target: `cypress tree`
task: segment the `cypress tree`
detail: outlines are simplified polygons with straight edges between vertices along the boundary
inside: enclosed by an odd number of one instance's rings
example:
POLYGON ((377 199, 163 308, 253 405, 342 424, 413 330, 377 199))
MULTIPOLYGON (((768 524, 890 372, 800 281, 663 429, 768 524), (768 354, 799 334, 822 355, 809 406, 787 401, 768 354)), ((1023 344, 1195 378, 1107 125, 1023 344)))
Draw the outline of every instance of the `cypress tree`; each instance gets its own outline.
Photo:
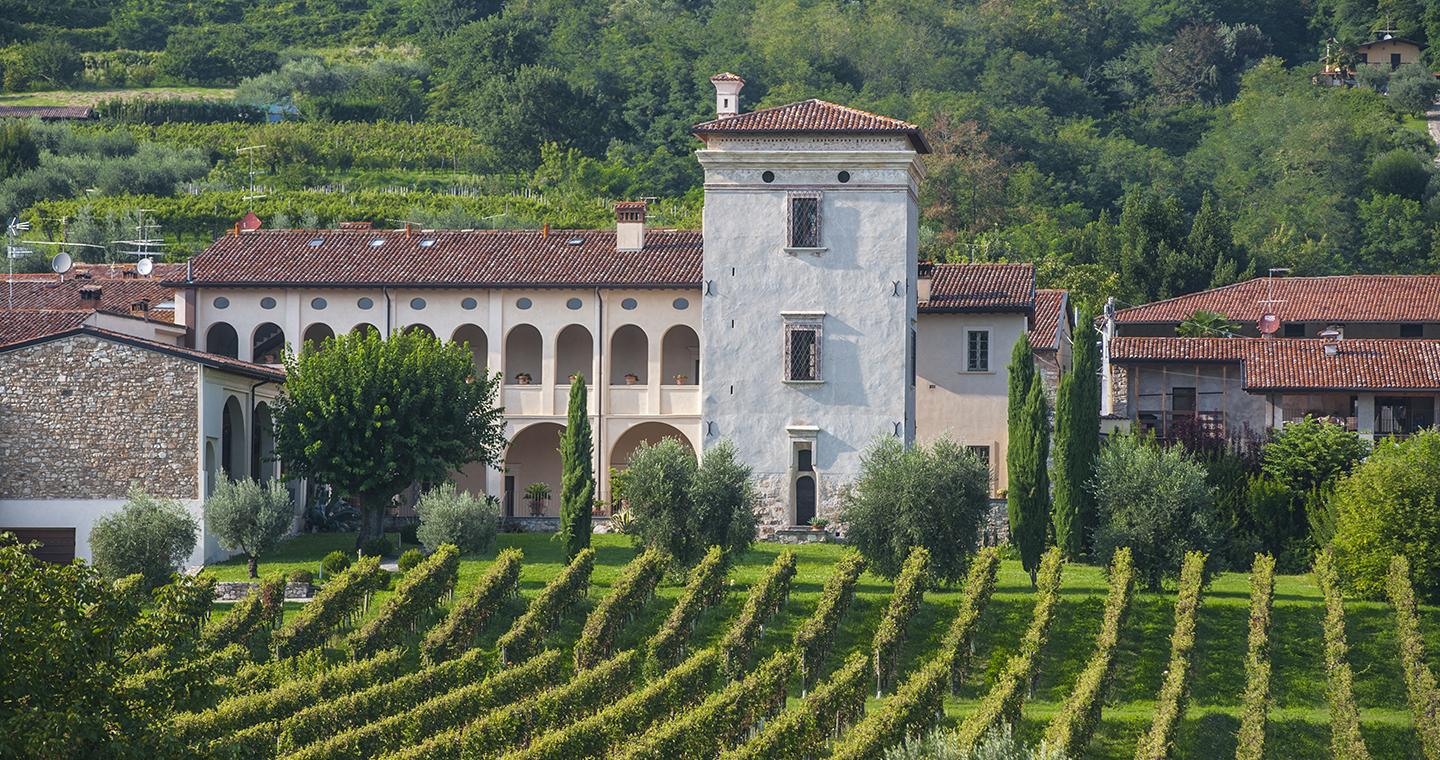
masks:
POLYGON ((1011 542, 1018 549, 1025 570, 1030 573, 1033 586, 1046 539, 1049 511, 1048 455, 1049 441, 1049 418, 1043 383, 1036 380, 1032 349, 1026 336, 1022 334, 1012 353, 1010 376, 1007 507, 1011 542))
POLYGON ((1054 464, 1054 489, 1053 522, 1057 545, 1070 557, 1077 557, 1087 550, 1095 524, 1094 495, 1087 486, 1100 445, 1099 428, 1100 394, 1098 333, 1093 326, 1093 314, 1082 310, 1076 329, 1073 345, 1072 370, 1062 377, 1057 395, 1054 464))
POLYGON ((571 384, 566 427, 560 438, 560 450, 562 461, 561 507, 558 537, 565 549, 567 562, 591 544, 591 520, 594 492, 592 431, 588 415, 586 386, 583 376, 577 374, 571 384))

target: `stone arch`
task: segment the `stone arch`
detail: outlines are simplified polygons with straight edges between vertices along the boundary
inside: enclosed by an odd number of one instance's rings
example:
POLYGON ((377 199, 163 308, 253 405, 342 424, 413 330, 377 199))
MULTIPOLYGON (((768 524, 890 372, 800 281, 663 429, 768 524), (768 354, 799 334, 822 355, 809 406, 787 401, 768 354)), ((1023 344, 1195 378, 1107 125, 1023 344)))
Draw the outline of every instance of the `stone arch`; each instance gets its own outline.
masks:
POLYGON ((694 454, 694 447, 685 434, 678 429, 666 423, 653 421, 646 421, 629 428, 621 434, 612 448, 610 460, 611 467, 618 470, 627 468, 630 456, 641 443, 655 444, 666 438, 675 438, 694 454))
POLYGON ((515 516, 530 516, 538 511, 543 514, 535 516, 558 516, 562 468, 559 447, 560 436, 564 429, 562 425, 552 422, 538 422, 521 429, 513 435, 505 456, 505 471, 515 491, 507 495, 507 501, 513 500, 515 516), (536 508, 524 495, 531 483, 545 483, 550 489, 550 497, 536 508))
POLYGON ((333 339, 335 335, 334 331, 329 325, 322 322, 317 322, 307 327, 303 332, 302 343, 314 349, 319 349, 326 339, 333 339))
POLYGON ((581 324, 571 324, 562 329, 556 336, 556 356, 554 381, 557 385, 570 383, 569 378, 573 373, 583 375, 588 382, 593 382, 593 339, 589 330, 581 324))
POLYGON ((206 334, 205 350, 210 353, 239 359, 239 339, 236 330, 227 322, 217 322, 210 327, 206 334))
POLYGON ((242 406, 238 398, 232 395, 227 397, 222 410, 221 467, 227 478, 234 480, 247 476, 248 442, 245 427, 245 417, 242 406))
POLYGON ((505 383, 519 384, 518 375, 524 373, 529 375, 531 383, 543 382, 542 370, 543 360, 543 339, 538 329, 529 323, 517 325, 506 336, 504 361, 505 383))
POLYGON ((488 337, 482 328, 473 324, 463 324, 455 330, 452 336, 452 342, 468 345, 474 365, 477 370, 484 370, 488 362, 488 337))
POLYGON ((274 421, 268 404, 262 401, 257 404, 252 415, 250 455, 250 472, 258 481, 265 482, 273 479, 275 474, 274 451, 274 421))
POLYGON ((610 382, 613 386, 626 384, 626 375, 633 375, 637 378, 636 383, 640 385, 648 384, 649 350, 648 336, 642 328, 633 324, 626 324, 616 329, 611 335, 610 368, 610 382))
POLYGON ((252 361, 261 364, 278 364, 282 362, 285 343, 285 337, 283 329, 274 323, 267 322, 259 325, 252 334, 252 361))
POLYGON ((674 325, 664 335, 662 341, 662 384, 681 384, 676 376, 685 376, 685 384, 699 384, 699 373, 700 341, 695 331, 687 325, 674 325))

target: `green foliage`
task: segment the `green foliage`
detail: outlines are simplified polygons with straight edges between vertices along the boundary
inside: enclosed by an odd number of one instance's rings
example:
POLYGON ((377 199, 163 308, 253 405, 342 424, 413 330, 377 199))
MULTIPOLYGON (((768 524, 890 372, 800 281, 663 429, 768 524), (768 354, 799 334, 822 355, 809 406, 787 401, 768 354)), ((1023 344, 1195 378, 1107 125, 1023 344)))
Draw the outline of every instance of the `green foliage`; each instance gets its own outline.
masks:
POLYGON ((829 652, 841 619, 845 614, 854 596, 856 584, 866 565, 864 558, 858 552, 848 551, 834 565, 822 589, 814 611, 794 633, 794 646, 801 656, 800 668, 802 688, 807 688, 814 683, 829 652))
POLYGON ((610 655, 616 639, 623 628, 653 596, 669 565, 669 558, 662 552, 652 549, 642 553, 626 565, 608 594, 589 615, 574 648, 574 661, 577 671, 592 667, 610 655))
POLYGON ((1357 203, 1356 217, 1360 224, 1361 244, 1353 259, 1356 271, 1371 273, 1421 273, 1433 271, 1433 264, 1428 260, 1431 247, 1431 229, 1420 201, 1393 195, 1376 194, 1357 203))
POLYGON ((1353 676, 1348 659, 1348 647, 1346 639, 1344 601, 1339 588, 1339 580, 1332 551, 1324 550, 1317 557, 1313 571, 1324 598, 1325 608, 1324 628, 1326 687, 1331 733, 1331 748, 1335 757, 1350 760, 1367 760, 1370 756, 1361 733, 1359 712, 1353 696, 1353 676))
POLYGON ((1407 692, 1415 727, 1427 760, 1440 759, 1440 693, 1434 673, 1427 664, 1425 643, 1416 610, 1408 559, 1397 554, 1392 560, 1387 581, 1387 595, 1395 611, 1399 658, 1404 670, 1407 692))
POLYGON ((1026 335, 1022 334, 1014 348, 1009 369, 1011 394, 1020 394, 1018 406, 1016 397, 1012 396, 1009 402, 1014 416, 1009 418, 1007 500, 1010 541, 1019 551, 1023 566, 1031 575, 1033 584, 1045 543, 1050 513, 1050 493, 1048 475, 1050 420, 1043 382, 1035 381, 1034 356, 1026 335))
POLYGON ((257 567, 260 556, 270 551, 288 531, 295 515, 288 491, 278 480, 263 484, 253 479, 232 480, 222 477, 206 501, 204 507, 204 516, 206 524, 216 536, 222 549, 243 552, 248 558, 251 578, 258 577, 257 567))
MULTIPOLYGON (((741 461, 732 441, 724 439, 706 448, 691 485, 690 500, 695 512, 696 530, 700 547, 719 546, 730 556, 737 556, 750 548, 757 536, 758 524, 756 513, 758 498, 751 476, 752 469, 741 461)), ((693 554, 687 564, 694 564, 693 554)))
POLYGON ((352 564, 353 560, 349 554, 338 550, 334 550, 325 555, 322 559, 321 563, 322 571, 328 576, 333 576, 342 572, 352 564))
POLYGON ((941 645, 941 656, 948 663, 951 692, 957 691, 964 677, 975 635, 979 625, 982 612, 994 591, 1000 559, 998 550, 994 547, 986 547, 979 552, 971 566, 963 591, 961 602, 941 645))
POLYGON ((718 546, 712 546, 690 574, 684 591, 660 628, 646 643, 646 669, 656 672, 673 667, 685 656, 687 642, 700 615, 723 599, 728 588, 724 554, 718 546))
POLYGON ((560 437, 562 471, 560 525, 557 538, 564 545, 567 561, 590 544, 591 524, 595 489, 593 459, 593 447, 589 415, 587 409, 587 392, 583 376, 577 374, 571 382, 566 426, 560 437))
POLYGON ((1059 592, 1064 562, 1062 552, 1056 547, 1046 552, 1042 559, 1036 583, 1036 600, 1031 620, 1018 646, 1018 651, 1007 660, 1000 673, 995 684, 980 702, 976 711, 963 721, 957 730, 955 741, 962 750, 968 751, 978 743, 983 736, 999 723, 1013 723, 1017 720, 1031 682, 1038 668, 1040 651, 1044 646, 1059 598, 1059 592))
POLYGON ((1156 701, 1150 728, 1138 742, 1135 757, 1139 760, 1164 760, 1169 756, 1177 727, 1184 713, 1192 654, 1195 643, 1196 614, 1199 606, 1202 585, 1204 578, 1205 555, 1201 552, 1188 552, 1181 569, 1176 602, 1169 663, 1156 701))
POLYGON ((1119 637, 1129 608, 1134 586, 1134 570, 1129 550, 1121 549, 1114 554, 1109 570, 1109 584, 1100 631, 1097 635, 1094 653, 1077 678, 1065 702, 1046 728, 1042 744, 1076 757, 1083 752, 1099 725, 1105 692, 1111 680, 1119 637))
POLYGON ((541 640, 553 627, 563 613, 586 596, 595 559, 594 549, 583 550, 531 600, 526 610, 497 641, 502 662, 508 665, 523 661, 539 650, 541 640))
POLYGON ((382 533, 383 514, 392 497, 413 482, 439 482, 467 463, 498 461, 503 440, 501 411, 495 405, 499 378, 475 372, 472 355, 465 346, 413 331, 399 331, 383 339, 372 330, 340 335, 323 350, 287 355, 285 392, 276 405, 276 452, 293 476, 312 478, 356 499, 363 515, 357 546, 382 533))
POLYGON ((1269 555, 1256 554, 1250 577, 1251 588, 1248 645, 1245 667, 1247 682, 1237 741, 1236 760, 1261 760, 1265 743, 1267 713, 1270 699, 1271 661, 1271 624, 1273 601, 1275 560, 1269 555))
POLYGON ((1334 563, 1349 589, 1369 599, 1382 596, 1392 556, 1405 556, 1414 569, 1416 595, 1424 601, 1440 601, 1440 431, 1426 430, 1403 440, 1387 439, 1377 446, 1374 453, 1338 484, 1332 500, 1337 510, 1334 544, 1334 563))
POLYGON ((276 657, 292 657, 309 649, 323 645, 337 627, 346 622, 357 620, 384 571, 380 569, 378 558, 362 558, 340 575, 329 580, 306 606, 287 624, 276 632, 272 639, 276 657))
POLYGON ((796 573, 796 557, 794 551, 786 550, 780 553, 768 568, 766 573, 750 590, 740 614, 727 630, 718 647, 722 655, 726 674, 733 677, 744 671, 765 623, 778 612, 788 599, 792 581, 796 573))
POLYGON ((486 494, 478 495, 457 489, 453 483, 444 483, 425 492, 416 503, 415 510, 419 519, 416 537, 421 544, 432 550, 444 544, 454 545, 464 553, 471 554, 487 551, 492 547, 499 529, 499 502, 486 494))
POLYGON ((846 734, 831 756, 840 760, 863 760, 880 756, 887 748, 900 744, 905 738, 925 733, 933 727, 941 714, 949 676, 948 663, 942 658, 936 658, 926 663, 905 681, 880 709, 870 713, 846 734))
POLYGON ((704 462, 697 465, 692 451, 677 439, 668 437, 655 444, 642 443, 632 452, 627 468, 620 475, 620 486, 628 503, 633 528, 628 532, 639 537, 646 546, 665 550, 683 567, 695 565, 709 546, 717 545, 730 554, 742 552, 754 541, 758 525, 754 513, 756 498, 748 467, 738 462, 733 444, 723 440, 707 449, 704 462))
POLYGON ((523 555, 520 550, 511 548, 502 551, 473 589, 462 599, 453 604, 445 619, 429 631, 421 644, 421 651, 427 661, 436 662, 454 657, 471 647, 479 631, 498 613, 505 602, 519 595, 519 577, 523 555))
POLYGON ((0 124, 0 181, 34 168, 38 164, 40 155, 38 146, 25 122, 19 120, 12 119, 0 124))
POLYGON ((796 708, 783 711, 766 725, 756 736, 737 748, 724 753, 721 760, 805 760, 818 754, 828 738, 838 733, 864 711, 869 665, 868 659, 862 653, 855 653, 825 682, 808 694, 796 708))
POLYGON ((1419 116, 1434 106, 1435 100, 1440 94, 1440 84, 1426 66, 1412 63, 1400 66, 1391 73, 1388 84, 1387 98, 1392 107, 1402 113, 1419 116))
POLYGON ((1095 525, 1095 504, 1093 492, 1086 487, 1100 449, 1099 424, 1101 395, 1100 378, 1099 334, 1094 327, 1093 313, 1081 311, 1074 335, 1072 369, 1061 377, 1056 399, 1054 460, 1052 480, 1054 484, 1052 523, 1056 542, 1070 558, 1077 558, 1089 548, 1095 525))
POLYGON ((988 470, 970 451, 945 437, 929 445, 903 446, 895 437, 887 436, 876 440, 863 455, 860 475, 844 496, 839 520, 848 526, 847 540, 860 551, 874 572, 888 578, 896 577, 913 547, 923 547, 930 552, 935 578, 948 583, 961 578, 974 549, 983 515, 988 508, 988 470))
POLYGON ((1003 724, 992 729, 980 739, 979 743, 967 752, 955 746, 949 731, 938 728, 923 736, 910 738, 886 751, 883 760, 1068 760, 1069 755, 1045 746, 1029 747, 1014 738, 1010 724, 1003 724))
POLYGON ((78 51, 70 44, 62 40, 50 39, 22 44, 8 50, 3 65, 3 88, 9 92, 46 89, 63 89, 74 83, 79 77, 83 68, 83 61, 78 51))
POLYGON ((397 568, 402 573, 407 573, 414 568, 423 562, 425 558, 425 554, 417 548, 412 548, 403 552, 397 560, 397 568))
POLYGON ((1149 439, 1130 435, 1112 436, 1102 448, 1095 472, 1094 484, 1100 521, 1096 535, 1095 556, 1108 563, 1118 549, 1126 546, 1132 551, 1138 579, 1146 587, 1156 591, 1164 578, 1174 577, 1186 553, 1192 550, 1209 551, 1220 542, 1205 468, 1191 459, 1180 447, 1162 448, 1149 439))
POLYGON ((93 566, 106 578, 117 579, 135 573, 141 574, 147 586, 154 587, 165 583, 178 566, 188 558, 194 550, 200 525, 197 520, 177 500, 150 496, 139 485, 133 485, 128 492, 126 501, 119 510, 102 516, 95 521, 89 535, 93 566))
POLYGON ((1393 195, 1412 200, 1421 201, 1433 173, 1429 162, 1426 157, 1408 149, 1396 148, 1380 154, 1369 167, 1366 177, 1368 186, 1380 195, 1393 195))
POLYGON ((201 655, 193 655, 162 664, 157 667, 127 676, 121 684, 126 700, 168 713, 194 705, 201 697, 214 691, 214 685, 221 675, 230 673, 249 660, 250 652, 241 644, 231 644, 216 651, 201 655))
POLYGON ((256 638, 272 629, 279 624, 283 610, 286 577, 278 573, 262 580, 246 597, 232 605, 228 613, 206 625, 201 633, 201 641, 207 648, 216 649, 232 644, 249 644, 256 638))
POLYGON ((382 649, 399 643, 407 633, 424 628, 422 623, 442 599, 452 594, 459 570, 459 550, 452 544, 442 544, 401 580, 392 595, 375 615, 349 637, 348 641, 356 657, 366 657, 382 649))
POLYGON ((718 756, 723 749, 744 738, 753 726, 766 720, 784 707, 787 683, 796 671, 799 658, 792 652, 778 652, 758 666, 749 674, 668 721, 657 726, 627 744, 617 756, 625 760, 669 760, 673 758, 709 758, 718 756))
POLYGON ((915 547, 911 552, 895 582, 893 591, 885 613, 876 629, 872 645, 872 659, 878 698, 887 685, 891 685, 898 669, 900 649, 904 642, 908 625, 922 602, 924 593, 931 581, 929 570, 930 554, 924 547, 915 547))
POLYGON ((1238 329, 1238 325, 1223 314, 1215 311, 1197 310, 1179 324, 1176 330, 1177 335, 1184 337, 1233 337, 1238 329))

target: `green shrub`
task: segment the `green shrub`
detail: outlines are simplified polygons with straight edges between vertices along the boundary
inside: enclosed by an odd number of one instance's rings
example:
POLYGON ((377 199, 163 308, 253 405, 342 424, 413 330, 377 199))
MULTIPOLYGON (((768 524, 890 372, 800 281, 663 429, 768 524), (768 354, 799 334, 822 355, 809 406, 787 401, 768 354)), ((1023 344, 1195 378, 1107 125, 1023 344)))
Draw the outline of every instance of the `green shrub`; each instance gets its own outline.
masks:
POLYGON ((289 657, 323 644, 339 626, 359 616, 384 572, 379 567, 378 558, 363 558, 342 574, 330 580, 300 612, 274 635, 273 644, 277 657, 289 657))
POLYGON ((322 560, 321 565, 323 573, 328 577, 332 577, 339 574, 349 567, 352 563, 353 559, 348 553, 337 550, 329 552, 322 560))
POLYGON ((800 665, 802 690, 807 689, 814 683, 825 657, 829 652, 836 630, 853 597, 856 583, 865 566, 865 559, 857 551, 847 551, 834 566, 822 590, 814 612, 797 629, 794 636, 794 645, 801 657, 800 665))
POLYGON ((269 630, 278 624, 282 615, 285 586, 285 577, 277 574, 263 580, 243 599, 233 604, 227 614, 206 625, 201 634, 201 641, 206 647, 214 649, 231 644, 248 644, 259 632, 269 630))
POLYGON ((831 756, 836 760, 868 760, 882 755, 885 750, 901 743, 907 738, 922 735, 933 728, 943 711, 943 702, 949 679, 949 664, 942 658, 934 658, 910 676, 880 708, 870 713, 847 734, 831 756))
POLYGON ((941 646, 941 654, 949 665, 949 679, 952 693, 957 691, 964 678, 965 672, 971 652, 971 645, 980 621, 982 612, 994 591, 1000 559, 998 550, 994 547, 986 547, 977 554, 969 571, 959 606, 941 646))
POLYGON ((422 562, 425 558, 425 554, 417 548, 411 548, 402 553, 397 561, 397 567, 400 572, 407 573, 422 562))
POLYGON ((249 577, 256 578, 259 558, 274 547, 290 528, 296 514, 287 489, 279 480, 272 480, 267 484, 248 478, 237 480, 222 477, 204 503, 205 523, 214 534, 222 548, 243 553, 248 559, 249 577))
POLYGON ((1377 445, 1373 454, 1339 482, 1332 500, 1337 512, 1333 562, 1347 588, 1366 598, 1382 598, 1392 556, 1405 556, 1413 569, 1416 595, 1424 602, 1440 602, 1440 536, 1434 527, 1440 524, 1440 430, 1429 429, 1402 440, 1388 439, 1377 445))
POLYGON ((363 542, 359 548, 359 554, 364 557, 383 557, 395 550, 395 547, 386 536, 377 536, 363 542))
POLYGON ((1256 555, 1250 578, 1251 594, 1246 667, 1247 681, 1241 717, 1241 725, 1237 738, 1236 760, 1260 760, 1263 756, 1267 715, 1270 693, 1271 659, 1270 632, 1274 582, 1275 560, 1267 555, 1256 555))
POLYGON ((1129 550, 1121 549, 1114 554, 1109 571, 1109 591, 1106 599, 1101 629, 1096 638, 1096 648, 1091 658, 1076 680, 1067 699, 1047 727, 1042 744, 1076 756, 1083 752, 1100 720, 1104 694, 1113 670, 1115 650, 1128 609, 1133 589, 1134 572, 1129 550))
POLYGON ((701 559, 708 546, 718 545, 731 556, 745 551, 754 541, 758 527, 755 515, 756 496, 749 467, 739 461, 734 446, 726 439, 706 448, 703 461, 698 464, 691 449, 676 438, 666 438, 655 444, 642 443, 631 455, 626 469, 618 475, 618 486, 624 494, 630 517, 629 533, 638 536, 645 546, 664 550, 681 566, 690 567, 701 559))
POLYGON ((518 596, 522 554, 518 549, 511 548, 503 551, 467 596, 454 604, 445 620, 430 630, 421 645, 422 654, 428 661, 437 662, 453 657, 470 647, 479 631, 501 608, 505 601, 518 596))
POLYGON ((427 491, 414 506, 420 522, 415 535, 422 545, 432 550, 443 544, 454 544, 464 555, 487 551, 493 544, 499 528, 499 504, 493 497, 476 495, 456 488, 454 484, 447 483, 427 491))
POLYGON ((1175 609, 1175 623, 1171 638, 1171 653, 1164 680, 1156 700, 1150 730, 1140 739, 1136 753, 1137 760, 1165 760, 1169 755, 1176 728, 1184 713, 1192 651, 1195 643, 1196 614, 1199 606, 1204 573, 1205 557, 1203 553, 1191 552, 1186 555, 1181 571, 1175 609))
POLYGON ((727 587, 725 555, 719 546, 712 546, 696 567, 691 570, 684 592, 660 628, 647 642, 647 667, 655 673, 672 667, 684 657, 686 643, 701 613, 723 599, 727 587))
POLYGON ((171 575, 193 552, 200 527, 198 521, 176 500, 152 497, 137 486, 132 486, 120 510, 102 516, 95 521, 89 536, 92 553, 92 565, 106 577, 112 580, 139 573, 148 587, 160 586, 167 582, 171 575))
POLYGON ((459 551, 454 545, 442 544, 401 580, 394 593, 375 615, 349 637, 349 642, 357 657, 363 657, 400 642, 402 637, 418 628, 423 629, 422 620, 433 611, 443 598, 452 593, 457 579, 459 567, 459 551))
POLYGON ((923 595, 930 582, 929 570, 930 554, 924 547, 915 547, 907 558, 895 583, 888 607, 876 630, 872 645, 874 673, 876 680, 876 697, 880 696, 884 688, 892 682, 898 665, 900 650, 905 638, 907 626, 922 602, 923 595))
POLYGON ((798 707, 782 712, 767 724, 755 737, 738 748, 722 755, 723 760, 806 760, 819 754, 826 741, 864 712, 870 662, 866 655, 856 652, 830 678, 806 696, 798 707))
POLYGON ((1353 675, 1348 660, 1348 647, 1345 634, 1344 601, 1339 588, 1339 581, 1332 552, 1327 549, 1318 555, 1313 571, 1323 596, 1325 605, 1324 632, 1326 674, 1332 749, 1334 757, 1346 760, 1368 760, 1369 756, 1361 731, 1359 713, 1353 694, 1353 675))
POLYGON ((1324 486, 1349 472, 1369 454, 1369 444, 1355 432, 1348 431, 1344 426, 1307 416, 1303 419, 1291 421, 1272 431, 1270 439, 1263 446, 1261 469, 1268 476, 1295 493, 1305 493, 1324 486))
POLYGON ((314 573, 308 569, 298 568, 289 573, 286 579, 289 583, 305 584, 310 585, 314 583, 314 573))
POLYGON ((563 613, 586 596, 595 558, 594 548, 587 548, 579 553, 530 603, 526 610, 498 640, 497 644, 503 664, 513 664, 522 661, 537 651, 543 638, 552 628, 563 613))
POLYGON ((726 672, 733 677, 743 672, 764 625, 783 605, 788 598, 791 583, 796 571, 796 557, 794 552, 786 549, 772 562, 765 575, 750 591, 738 617, 726 632, 719 645, 724 660, 726 672))
POLYGON ((1417 615, 1413 590, 1411 585, 1409 564, 1405 557, 1396 555, 1392 560, 1387 586, 1388 596, 1395 610, 1399 656, 1404 669, 1408 698, 1415 726, 1424 752, 1428 760, 1440 760, 1440 690, 1437 686, 1435 675, 1427 664, 1425 642, 1417 615))
POLYGON ((649 549, 637 556, 624 568, 608 594, 589 615, 573 650, 576 670, 582 670, 591 667, 610 655, 616 638, 626 624, 653 596, 656 587, 663 577, 671 560, 664 553, 654 549, 649 549))

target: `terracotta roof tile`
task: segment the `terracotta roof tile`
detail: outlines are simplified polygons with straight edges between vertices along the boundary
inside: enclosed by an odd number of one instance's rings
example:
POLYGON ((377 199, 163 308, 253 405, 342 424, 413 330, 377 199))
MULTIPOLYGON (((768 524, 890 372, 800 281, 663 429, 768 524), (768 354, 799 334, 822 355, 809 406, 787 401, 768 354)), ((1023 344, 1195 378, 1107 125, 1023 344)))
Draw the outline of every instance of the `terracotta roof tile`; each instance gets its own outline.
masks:
POLYGON ((1030 332, 1032 346, 1037 350, 1058 350, 1059 333, 1058 327, 1067 303, 1067 291, 1060 289, 1038 289, 1036 293, 1034 310, 1033 325, 1030 332))
POLYGON ((94 311, 70 310, 0 310, 0 346, 28 340, 50 334, 77 328, 93 315, 94 311))
POLYGON ((1110 342, 1111 361, 1120 364, 1157 362, 1242 363, 1247 391, 1318 390, 1440 390, 1440 341, 1401 339, 1347 339, 1339 342, 1336 355, 1325 355, 1325 339, 1118 337, 1110 342))
POLYGON ((1034 267, 1031 263, 1004 264, 998 263, 975 263, 971 264, 935 264, 930 268, 931 278, 929 299, 918 304, 920 311, 930 313, 947 313, 1030 312, 1035 308, 1036 298, 1034 267))
POLYGON ((151 321, 174 322, 174 308, 157 308, 163 303, 173 303, 174 289, 161 283, 161 278, 178 276, 184 269, 183 265, 157 264, 151 276, 141 277, 133 274, 133 266, 86 265, 76 266, 62 278, 52 273, 0 275, 0 309, 97 311, 128 316, 139 314, 131 308, 145 302, 150 308, 142 314, 151 321))
MULTIPOLYGON (((0 343, 0 352, 7 352, 79 334, 89 335, 167 354, 215 368, 233 372, 272 382, 283 382, 286 376, 283 369, 239 360, 190 348, 173 345, 89 325, 78 324, 40 333, 25 339, 0 343)), ((0 315, 0 323, 5 319, 5 315, 0 315)))
POLYGON ((0 118, 37 118, 49 120, 58 119, 90 119, 93 114, 93 108, 86 106, 0 106, 0 118))
POLYGON ((695 125, 691 130, 695 135, 752 133, 761 134, 804 133, 841 134, 891 134, 907 136, 917 152, 930 153, 929 146, 918 127, 908 122, 817 99, 810 100, 718 118, 695 125))
POLYGON ((701 280, 702 235, 697 231, 647 230, 643 251, 617 251, 615 230, 550 230, 548 237, 540 231, 484 230, 403 231, 405 230, 260 230, 224 236, 191 260, 192 284, 202 286, 327 285, 350 286, 402 285, 444 287, 563 287, 567 286, 698 287, 701 280))
POLYGON ((1261 278, 1120 310, 1115 314, 1118 323, 1179 323, 1198 310, 1216 311, 1235 321, 1254 323, 1265 313, 1274 313, 1284 322, 1417 322, 1440 321, 1440 275, 1350 275, 1318 277, 1261 278))

